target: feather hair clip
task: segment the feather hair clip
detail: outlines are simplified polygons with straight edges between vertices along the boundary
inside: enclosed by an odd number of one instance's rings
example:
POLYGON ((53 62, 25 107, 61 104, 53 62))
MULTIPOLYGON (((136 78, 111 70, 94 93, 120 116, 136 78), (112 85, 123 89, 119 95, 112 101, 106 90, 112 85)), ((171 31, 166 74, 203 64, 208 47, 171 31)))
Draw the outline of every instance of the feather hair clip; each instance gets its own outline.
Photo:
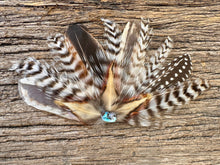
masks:
POLYGON ((27 104, 41 110, 49 112, 63 117, 69 119, 78 121, 87 124, 93 124, 103 122, 111 123, 118 122, 127 122, 131 125, 150 126, 152 123, 152 118, 157 118, 170 111, 176 106, 184 104, 194 99, 204 91, 209 88, 208 82, 203 79, 189 79, 192 69, 192 65, 190 55, 186 54, 182 55, 174 59, 171 63, 165 64, 166 60, 172 47, 172 40, 169 36, 153 55, 149 55, 148 48, 152 34, 152 30, 149 26, 149 21, 142 19, 140 23, 128 22, 122 32, 118 24, 106 19, 102 19, 104 25, 105 35, 105 45, 102 47, 94 37, 89 34, 84 26, 74 24, 70 25, 65 35, 59 34, 48 38, 49 46, 57 57, 53 64, 50 65, 45 62, 41 62, 33 58, 28 58, 12 66, 11 70, 14 70, 23 75, 18 84, 20 95, 27 104))

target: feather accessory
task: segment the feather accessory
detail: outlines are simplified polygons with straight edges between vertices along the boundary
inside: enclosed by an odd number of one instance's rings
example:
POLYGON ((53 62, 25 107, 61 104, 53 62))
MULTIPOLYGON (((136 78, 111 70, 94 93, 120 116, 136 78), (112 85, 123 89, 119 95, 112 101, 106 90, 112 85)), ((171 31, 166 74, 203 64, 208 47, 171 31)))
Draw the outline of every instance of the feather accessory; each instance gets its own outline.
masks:
POLYGON ((106 19, 102 19, 104 26, 105 36, 105 43, 103 46, 90 34, 84 26, 73 24, 68 27, 66 34, 57 34, 52 37, 48 37, 48 45, 55 56, 53 65, 32 58, 28 58, 13 65, 11 69, 23 75, 18 84, 20 95, 27 104, 40 110, 46 111, 63 117, 69 119, 78 121, 85 124, 126 122, 131 125, 152 126, 152 118, 161 117, 164 113, 173 110, 174 107, 185 104, 194 99, 209 87, 207 80, 189 78, 192 71, 192 64, 190 55, 186 54, 179 56, 169 63, 166 60, 171 50, 173 42, 169 36, 154 54, 149 54, 148 49, 153 32, 149 25, 149 20, 141 19, 141 23, 133 22, 128 22, 122 32, 119 25, 112 21, 106 19))

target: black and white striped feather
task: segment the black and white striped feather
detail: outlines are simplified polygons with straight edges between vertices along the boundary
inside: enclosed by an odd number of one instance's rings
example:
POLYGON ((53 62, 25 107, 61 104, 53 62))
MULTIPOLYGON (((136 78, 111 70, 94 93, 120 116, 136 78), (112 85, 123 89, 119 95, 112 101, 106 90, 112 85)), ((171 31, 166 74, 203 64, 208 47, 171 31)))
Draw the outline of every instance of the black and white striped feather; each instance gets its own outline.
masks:
POLYGON ((149 25, 149 20, 141 19, 141 23, 133 22, 128 22, 123 31, 117 23, 106 19, 102 19, 104 26, 105 36, 105 43, 102 47, 96 39, 90 35, 84 26, 73 24, 69 26, 66 34, 58 34, 48 38, 48 45, 51 49, 54 56, 54 62, 51 64, 31 58, 24 59, 18 63, 13 65, 11 69, 16 71, 24 76, 19 81, 19 93, 27 104, 41 110, 49 112, 63 117, 81 122, 85 124, 91 124, 103 122, 122 122, 127 121, 130 125, 151 126, 154 118, 159 118, 166 112, 170 112, 177 106, 185 104, 194 99, 204 91, 209 88, 208 82, 203 79, 191 79, 192 64, 190 55, 186 54, 179 56, 169 63, 166 60, 172 48, 173 44, 172 38, 168 37, 156 51, 154 54, 150 54, 148 50, 153 32, 149 25))

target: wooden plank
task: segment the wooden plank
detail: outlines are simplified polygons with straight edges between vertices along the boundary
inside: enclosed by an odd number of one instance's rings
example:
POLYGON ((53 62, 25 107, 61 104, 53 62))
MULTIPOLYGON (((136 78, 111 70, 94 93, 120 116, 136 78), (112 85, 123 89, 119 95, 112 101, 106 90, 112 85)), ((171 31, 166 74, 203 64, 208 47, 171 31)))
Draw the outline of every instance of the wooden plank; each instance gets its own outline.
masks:
POLYGON ((125 1, 116 1, 104 0, 98 1, 90 0, 86 2, 82 0, 73 1, 55 1, 51 0, 35 1, 11 0, 7 1, 0 1, 0 145, 0 164, 133 164, 220 164, 220 91, 220 56, 220 3, 216 1, 202 1, 198 2, 186 1, 178 2, 173 0, 125 1), (87 126, 83 126, 78 123, 61 118, 35 109, 25 105, 18 94, 17 87, 18 76, 12 72, 8 71, 11 63, 30 56, 40 59, 50 60, 52 58, 46 43, 47 35, 59 32, 64 32, 70 23, 80 22, 87 26, 95 37, 102 41, 103 26, 100 21, 102 17, 114 20, 123 25, 129 20, 137 20, 142 17, 151 19, 155 35, 151 45, 151 49, 156 49, 166 36, 171 36, 175 43, 171 56, 187 53, 192 54, 194 76, 208 79, 212 86, 210 90, 189 105, 177 109, 174 114, 166 117, 161 128, 148 129, 137 127, 131 127, 126 124, 118 124, 87 126))

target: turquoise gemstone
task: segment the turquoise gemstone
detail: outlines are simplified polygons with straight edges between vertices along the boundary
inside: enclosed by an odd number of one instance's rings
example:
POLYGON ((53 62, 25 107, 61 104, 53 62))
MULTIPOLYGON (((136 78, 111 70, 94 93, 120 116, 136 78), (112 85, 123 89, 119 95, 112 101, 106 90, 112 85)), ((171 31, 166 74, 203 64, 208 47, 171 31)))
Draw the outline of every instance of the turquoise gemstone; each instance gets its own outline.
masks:
POLYGON ((116 115, 114 112, 105 112, 104 115, 101 116, 102 120, 105 122, 110 122, 111 123, 116 122, 116 118, 117 120, 116 115))

